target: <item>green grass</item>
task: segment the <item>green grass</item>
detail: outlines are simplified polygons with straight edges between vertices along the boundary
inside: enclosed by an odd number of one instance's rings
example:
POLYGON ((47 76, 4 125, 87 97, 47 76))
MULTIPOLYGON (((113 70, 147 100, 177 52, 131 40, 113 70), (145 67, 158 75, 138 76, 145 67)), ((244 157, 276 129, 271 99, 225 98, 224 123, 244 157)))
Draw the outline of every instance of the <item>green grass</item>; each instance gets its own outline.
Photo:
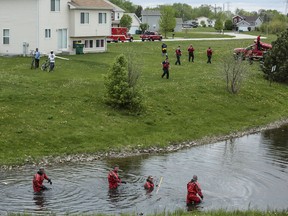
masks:
POLYGON ((125 43, 109 44, 107 53, 91 54, 68 56, 71 60, 67 61, 56 59, 56 67, 54 73, 49 73, 30 69, 30 58, 18 57, 0 57, 0 120, 0 164, 22 164, 28 156, 40 160, 42 156, 84 153, 92 153, 125 147, 130 148, 145 148, 151 146, 163 146, 188 140, 200 139, 206 136, 218 136, 266 124, 287 117, 288 94, 287 86, 274 83, 270 87, 268 82, 262 78, 258 63, 252 65, 241 90, 238 95, 230 95, 225 88, 225 81, 222 72, 222 63, 227 55, 232 55, 233 47, 245 47, 252 42, 244 40, 238 41, 194 41, 193 45, 195 49, 195 63, 189 63, 186 50, 191 41, 167 42, 171 65, 170 80, 161 79, 162 69, 161 42, 141 43, 125 43), (135 62, 141 70, 140 86, 143 91, 145 110, 141 115, 130 115, 125 112, 112 109, 104 103, 103 98, 105 93, 104 78, 117 55, 129 52, 134 52, 135 62), (175 57, 173 53, 178 45, 181 45, 183 53, 181 66, 174 66, 175 57), (209 45, 213 48, 214 54, 211 65, 206 64, 206 50, 209 45))

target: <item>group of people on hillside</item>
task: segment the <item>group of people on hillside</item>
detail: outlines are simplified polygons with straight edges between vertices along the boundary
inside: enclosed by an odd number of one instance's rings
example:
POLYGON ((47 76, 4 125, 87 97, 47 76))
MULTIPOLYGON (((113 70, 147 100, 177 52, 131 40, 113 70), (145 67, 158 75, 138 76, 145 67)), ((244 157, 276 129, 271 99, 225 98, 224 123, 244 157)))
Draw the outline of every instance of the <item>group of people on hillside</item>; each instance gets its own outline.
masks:
MULTIPOLYGON (((194 204, 198 204, 203 200, 203 196, 200 185, 198 182, 198 178, 195 174, 192 179, 188 182, 187 187, 187 191, 186 204, 189 205, 194 204)), ((34 192, 39 193, 48 189, 44 184, 43 186, 43 181, 46 179, 51 186, 52 184, 52 180, 47 176, 43 167, 41 167, 33 177, 32 183, 34 192)), ((121 184, 126 184, 126 181, 124 181, 118 176, 119 166, 115 165, 113 169, 109 171, 107 179, 108 179, 109 189, 110 190, 112 191, 117 189, 121 184)), ((155 186, 153 178, 153 176, 149 175, 145 182, 144 187, 148 192, 152 192, 155 186)))
MULTIPOLYGON (((164 56, 166 57, 164 61, 160 64, 162 64, 163 73, 161 77, 163 77, 162 78, 166 76, 167 79, 169 79, 169 72, 170 64, 168 58, 167 45, 164 43, 163 42, 161 48, 162 52, 162 56, 164 56)), ((188 61, 190 62, 194 62, 194 52, 195 50, 191 43, 187 50, 188 52, 188 61)), ((181 60, 182 52, 180 48, 180 46, 178 46, 175 51, 176 60, 175 65, 179 64, 180 66, 181 64, 181 60)), ((207 59, 207 63, 211 64, 212 63, 211 61, 213 52, 211 48, 212 47, 208 47, 207 51, 206 49, 207 59)))
MULTIPOLYGON (((52 72, 55 66, 55 61, 56 55, 55 55, 53 50, 51 50, 48 56, 49 64, 49 72, 52 72)), ((37 47, 34 53, 35 67, 35 69, 39 68, 40 58, 41 58, 41 54, 38 48, 37 47)))

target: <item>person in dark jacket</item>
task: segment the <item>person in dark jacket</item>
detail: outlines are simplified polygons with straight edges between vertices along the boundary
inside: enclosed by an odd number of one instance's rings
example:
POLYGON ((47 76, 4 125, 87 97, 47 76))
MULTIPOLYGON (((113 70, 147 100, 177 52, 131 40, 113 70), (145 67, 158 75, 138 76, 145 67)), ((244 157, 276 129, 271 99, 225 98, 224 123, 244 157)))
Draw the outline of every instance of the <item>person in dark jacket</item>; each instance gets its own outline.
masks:
POLYGON ((145 184, 144 183, 144 188, 149 191, 152 191, 154 189, 154 185, 153 178, 152 176, 148 176, 148 177, 145 184))
POLYGON ((163 78, 166 74, 166 78, 169 79, 169 72, 170 64, 168 60, 168 58, 166 58, 162 63, 162 65, 163 73, 161 77, 163 78))
POLYGON ((198 182, 198 178, 195 174, 189 183, 188 181, 187 188, 187 194, 186 201, 187 205, 192 204, 196 204, 200 203, 203 199, 204 198, 201 189, 200 184, 198 182))
POLYGON ((194 53, 195 49, 193 48, 192 43, 188 48, 188 54, 189 56, 188 60, 190 63, 191 59, 193 63, 194 61, 194 53))
POLYGON ((164 43, 163 42, 161 47, 162 51, 162 56, 167 56, 167 45, 164 43))
POLYGON ((175 51, 176 59, 177 59, 175 63, 176 66, 178 64, 181 65, 180 58, 182 54, 180 47, 179 45, 178 47, 175 51))
POLYGON ((36 174, 34 175, 32 183, 33 183, 33 188, 34 192, 40 192, 48 189, 47 188, 47 187, 43 185, 43 183, 44 179, 48 180, 48 183, 52 184, 52 183, 51 179, 47 176, 44 170, 44 168, 40 168, 36 174))
POLYGON ((211 65, 212 54, 213 52, 210 46, 207 50, 207 59, 208 57, 207 63, 210 63, 211 65))

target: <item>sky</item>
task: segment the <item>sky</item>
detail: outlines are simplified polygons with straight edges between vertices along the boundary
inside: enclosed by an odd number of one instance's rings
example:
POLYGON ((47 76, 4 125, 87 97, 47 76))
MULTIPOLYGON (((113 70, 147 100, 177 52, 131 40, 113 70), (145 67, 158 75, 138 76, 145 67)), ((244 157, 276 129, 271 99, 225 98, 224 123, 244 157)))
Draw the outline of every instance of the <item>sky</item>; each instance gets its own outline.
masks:
POLYGON ((257 11, 260 9, 269 9, 276 10, 284 14, 286 10, 286 1, 288 5, 288 0, 222 0, 224 1, 218 0, 165 0, 131 0, 129 1, 136 5, 140 5, 144 8, 149 7, 155 7, 158 5, 168 4, 179 3, 191 5, 193 9, 193 7, 198 7, 203 4, 205 4, 219 7, 223 8, 223 5, 226 11, 229 7, 229 10, 234 13, 236 9, 236 8, 243 9, 247 11, 257 11))

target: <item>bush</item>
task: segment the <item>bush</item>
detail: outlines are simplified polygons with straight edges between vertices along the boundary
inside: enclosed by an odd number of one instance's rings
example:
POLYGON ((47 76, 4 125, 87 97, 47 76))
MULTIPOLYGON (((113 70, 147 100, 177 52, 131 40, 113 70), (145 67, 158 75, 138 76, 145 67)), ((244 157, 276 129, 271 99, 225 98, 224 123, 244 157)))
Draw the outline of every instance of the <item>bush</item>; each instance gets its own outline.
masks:
POLYGON ((236 59, 236 60, 232 57, 226 57, 224 62, 223 60, 223 69, 226 81, 226 85, 227 91, 231 93, 236 94, 238 93, 241 87, 243 80, 244 77, 247 72, 247 68, 245 63, 244 61, 243 63, 241 58, 236 59))
POLYGON ((139 76, 131 59, 126 60, 128 59, 122 54, 116 57, 115 62, 110 69, 108 76, 106 77, 105 84, 107 90, 106 101, 110 106, 121 109, 126 109, 130 111, 140 111, 142 107, 142 98, 137 88, 137 83, 139 76))
POLYGON ((288 29, 285 30, 287 31, 282 32, 278 37, 276 41, 272 42, 272 48, 266 55, 262 69, 265 75, 265 77, 270 79, 271 80, 279 82, 288 82, 288 60, 287 56, 288 44, 288 29), (273 66, 276 66, 276 70, 272 73, 271 71, 273 66))
POLYGON ((232 30, 233 29, 233 25, 232 20, 226 20, 224 26, 225 26, 225 30, 232 30))

